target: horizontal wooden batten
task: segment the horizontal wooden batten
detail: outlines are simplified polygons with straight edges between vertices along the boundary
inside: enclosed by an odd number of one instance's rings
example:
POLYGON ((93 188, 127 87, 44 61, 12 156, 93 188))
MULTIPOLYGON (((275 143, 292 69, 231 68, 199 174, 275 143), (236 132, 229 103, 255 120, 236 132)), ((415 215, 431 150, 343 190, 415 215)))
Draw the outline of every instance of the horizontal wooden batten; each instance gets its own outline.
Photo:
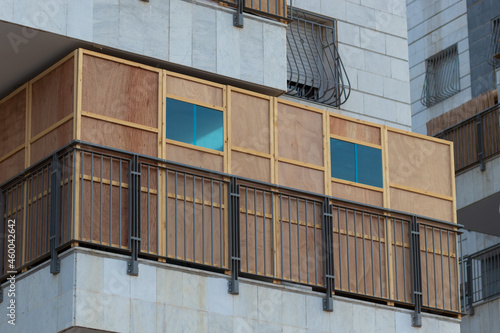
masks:
POLYGON ((69 115, 65 117, 49 127, 44 130, 31 138, 29 143, 33 143, 46 135, 64 124, 72 119, 73 119, 74 115, 73 114, 69 114, 69 115))
POLYGON ((22 144, 9 152, 3 156, 0 157, 0 162, 2 162, 25 148, 25 144, 22 144))
POLYGON ((232 150, 243 153, 261 157, 270 159, 273 156, 270 154, 261 152, 250 149, 245 148, 232 145, 231 148, 232 150))
POLYGON ((402 190, 420 194, 437 198, 450 201, 453 201, 454 199, 453 197, 440 194, 431 192, 424 190, 414 188, 407 186, 397 184, 393 183, 390 183, 390 187, 402 190))
POLYGON ((225 111, 225 107, 221 106, 217 106, 212 104, 201 102, 194 99, 182 97, 175 95, 166 93, 166 97, 169 98, 189 103, 204 107, 210 108, 213 109, 220 111, 225 111))
POLYGON ((112 123, 142 130, 154 133, 158 133, 159 132, 158 128, 156 128, 139 124, 127 121, 114 118, 82 110, 81 112, 81 116, 90 118, 104 121, 112 123))
MULTIPOLYGON (((188 148, 199 151, 219 156, 224 156, 224 152, 219 151, 203 147, 190 144, 170 139, 165 139, 165 143, 181 147, 188 148)), ((168 160, 168 156, 166 156, 167 161, 168 160)))
POLYGON ((337 183, 353 186, 360 188, 367 189, 374 191, 380 192, 384 192, 384 188, 368 185, 360 183, 349 181, 338 178, 331 177, 331 181, 337 183))
POLYGON ((382 149, 382 146, 380 145, 374 144, 367 142, 359 140, 353 139, 346 137, 338 135, 330 134, 330 138, 357 144, 374 148, 378 149, 382 149))
POLYGON ((281 157, 276 157, 276 161, 285 163, 289 164, 303 167, 320 171, 324 171, 326 167, 313 164, 302 162, 287 158, 281 157))

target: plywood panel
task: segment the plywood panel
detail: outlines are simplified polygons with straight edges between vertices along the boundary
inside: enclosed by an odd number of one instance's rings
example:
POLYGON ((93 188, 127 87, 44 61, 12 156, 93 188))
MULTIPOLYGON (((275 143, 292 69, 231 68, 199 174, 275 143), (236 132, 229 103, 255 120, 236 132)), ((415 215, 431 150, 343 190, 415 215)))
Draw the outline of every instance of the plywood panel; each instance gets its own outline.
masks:
POLYGON ((166 152, 165 159, 171 161, 177 162, 193 166, 217 171, 222 172, 223 170, 223 156, 213 154, 202 151, 179 146, 171 144, 166 144, 166 152))
POLYGON ((383 193, 381 192, 359 187, 335 182, 332 181, 331 185, 332 191, 331 195, 335 197, 345 199, 362 203, 376 206, 381 207, 383 206, 383 193))
POLYGON ((72 57, 48 74, 33 83, 32 88, 31 125, 31 138, 73 112, 74 106, 74 58, 72 57))
POLYGON ((450 154, 450 148, 447 144, 442 144, 421 138, 390 131, 388 131, 389 155, 389 176, 390 182, 448 196, 452 196, 452 182, 450 154))
POLYGON ((322 114, 310 111, 286 104, 278 103, 278 154, 279 156, 307 163, 323 166, 323 127, 322 114))
POLYGON ((2 170, 0 173, 0 184, 16 175, 24 170, 25 151, 23 149, 8 158, 0 162, 0 170, 2 170))
POLYGON ((2 143, 0 146, 0 158, 25 142, 25 133, 26 101, 26 89, 23 89, 14 96, 0 105, 0 142, 2 143))
POLYGON ((281 162, 278 162, 278 184, 285 186, 303 190, 321 194, 325 194, 324 185, 324 178, 323 171, 321 171, 304 167, 281 162))
POLYGON ((271 101, 253 96, 233 91, 231 92, 231 144, 237 146, 266 153, 270 153, 270 116, 269 107, 271 101))
POLYGON ((452 201, 432 197, 395 188, 391 188, 390 191, 391 209, 407 212, 411 214, 417 214, 419 215, 447 221, 453 221, 453 205, 452 201))
POLYGON ((185 78, 178 77, 170 75, 167 75, 166 79, 167 89, 167 94, 174 96, 204 103, 214 106, 223 107, 223 89, 219 87, 200 82, 189 80, 185 78))
POLYGON ((336 117, 330 116, 330 134, 344 137, 356 140, 373 144, 380 145, 381 143, 381 135, 379 127, 369 125, 336 117))
POLYGON ((82 110, 99 114, 118 119, 156 128, 158 127, 158 103, 159 73, 140 68, 84 54, 83 65, 82 110))
POLYGON ((150 132, 121 125, 82 116, 82 140, 100 145, 106 146, 155 157, 157 157, 158 151, 158 143, 157 134, 150 132))
POLYGON ((31 144, 30 157, 30 164, 32 165, 50 154, 58 149, 71 142, 73 135, 73 122, 70 120, 45 135, 31 144))
POLYGON ((257 180, 268 182, 271 182, 271 166, 270 159, 248 154, 235 151, 232 151, 231 156, 231 173, 235 175, 257 180))

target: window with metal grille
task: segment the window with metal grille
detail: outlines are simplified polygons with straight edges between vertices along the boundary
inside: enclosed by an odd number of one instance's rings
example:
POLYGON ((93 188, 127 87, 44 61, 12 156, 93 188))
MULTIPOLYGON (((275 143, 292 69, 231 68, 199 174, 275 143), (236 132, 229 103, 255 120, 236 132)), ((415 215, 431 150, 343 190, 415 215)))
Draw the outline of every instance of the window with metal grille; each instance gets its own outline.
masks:
POLYGON ((291 22, 289 24, 287 30, 287 38, 288 94, 321 103, 336 106, 343 104, 350 95, 350 84, 336 47, 335 21, 324 17, 304 12, 293 8, 289 8, 291 22))
POLYGON ((496 68, 500 67, 500 59, 495 59, 494 57, 495 55, 500 53, 500 16, 491 21, 491 33, 490 42, 488 50, 488 63, 492 65, 496 68))
POLYGON ((431 57, 426 60, 426 74, 421 99, 422 104, 429 107, 439 103, 452 96, 460 91, 460 86, 459 63, 458 58, 457 45, 455 44, 448 48, 431 57))

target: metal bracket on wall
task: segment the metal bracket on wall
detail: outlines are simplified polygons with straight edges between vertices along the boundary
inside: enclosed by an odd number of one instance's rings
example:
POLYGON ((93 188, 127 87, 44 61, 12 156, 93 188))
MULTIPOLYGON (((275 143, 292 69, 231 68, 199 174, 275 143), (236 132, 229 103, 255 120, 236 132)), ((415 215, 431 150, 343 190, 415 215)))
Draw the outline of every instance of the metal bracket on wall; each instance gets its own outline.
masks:
POLYGON ((56 274, 60 272, 60 263, 58 257, 56 248, 59 244, 58 240, 60 221, 60 216, 59 212, 61 175, 58 158, 56 154, 54 154, 51 166, 51 200, 50 223, 50 254, 51 258, 50 267, 50 271, 52 274, 56 274))
POLYGON ((130 163, 129 183, 130 188, 129 193, 129 221, 130 225, 129 230, 129 247, 131 251, 131 259, 128 264, 127 274, 134 276, 138 276, 139 272, 138 263, 138 256, 140 248, 141 239, 140 224, 140 218, 141 214, 140 211, 141 179, 140 166, 137 155, 134 155, 130 163))
POLYGON ((237 4, 237 9, 236 14, 233 15, 233 26, 240 28, 243 28, 243 15, 244 1, 246 0, 236 0, 237 4))
POLYGON ((229 232, 230 260, 231 278, 228 282, 228 293, 233 294, 239 294, 239 282, 238 277, 241 263, 240 248, 240 217, 239 213, 240 201, 240 188, 235 177, 232 177, 229 186, 230 199, 229 208, 229 232))

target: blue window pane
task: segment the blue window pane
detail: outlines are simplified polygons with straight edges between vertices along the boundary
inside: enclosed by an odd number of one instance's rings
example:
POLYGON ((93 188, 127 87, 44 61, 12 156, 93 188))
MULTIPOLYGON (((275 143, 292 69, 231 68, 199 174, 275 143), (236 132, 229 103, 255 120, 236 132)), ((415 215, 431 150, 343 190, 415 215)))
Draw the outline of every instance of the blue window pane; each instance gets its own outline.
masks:
POLYGON ((190 144, 194 144, 193 127, 194 121, 193 108, 193 104, 167 98, 166 109, 166 138, 190 144))
POLYGON ((223 112, 199 106, 194 105, 195 109, 196 117, 195 134, 196 140, 195 144, 199 146, 216 150, 223 151, 223 112))
POLYGON ((383 187, 382 155, 380 149, 365 146, 361 145, 357 145, 358 161, 358 182, 361 183, 378 187, 383 187))
POLYGON ((352 181, 356 181, 356 163, 355 148, 355 144, 352 143, 334 139, 331 139, 331 177, 352 181))

